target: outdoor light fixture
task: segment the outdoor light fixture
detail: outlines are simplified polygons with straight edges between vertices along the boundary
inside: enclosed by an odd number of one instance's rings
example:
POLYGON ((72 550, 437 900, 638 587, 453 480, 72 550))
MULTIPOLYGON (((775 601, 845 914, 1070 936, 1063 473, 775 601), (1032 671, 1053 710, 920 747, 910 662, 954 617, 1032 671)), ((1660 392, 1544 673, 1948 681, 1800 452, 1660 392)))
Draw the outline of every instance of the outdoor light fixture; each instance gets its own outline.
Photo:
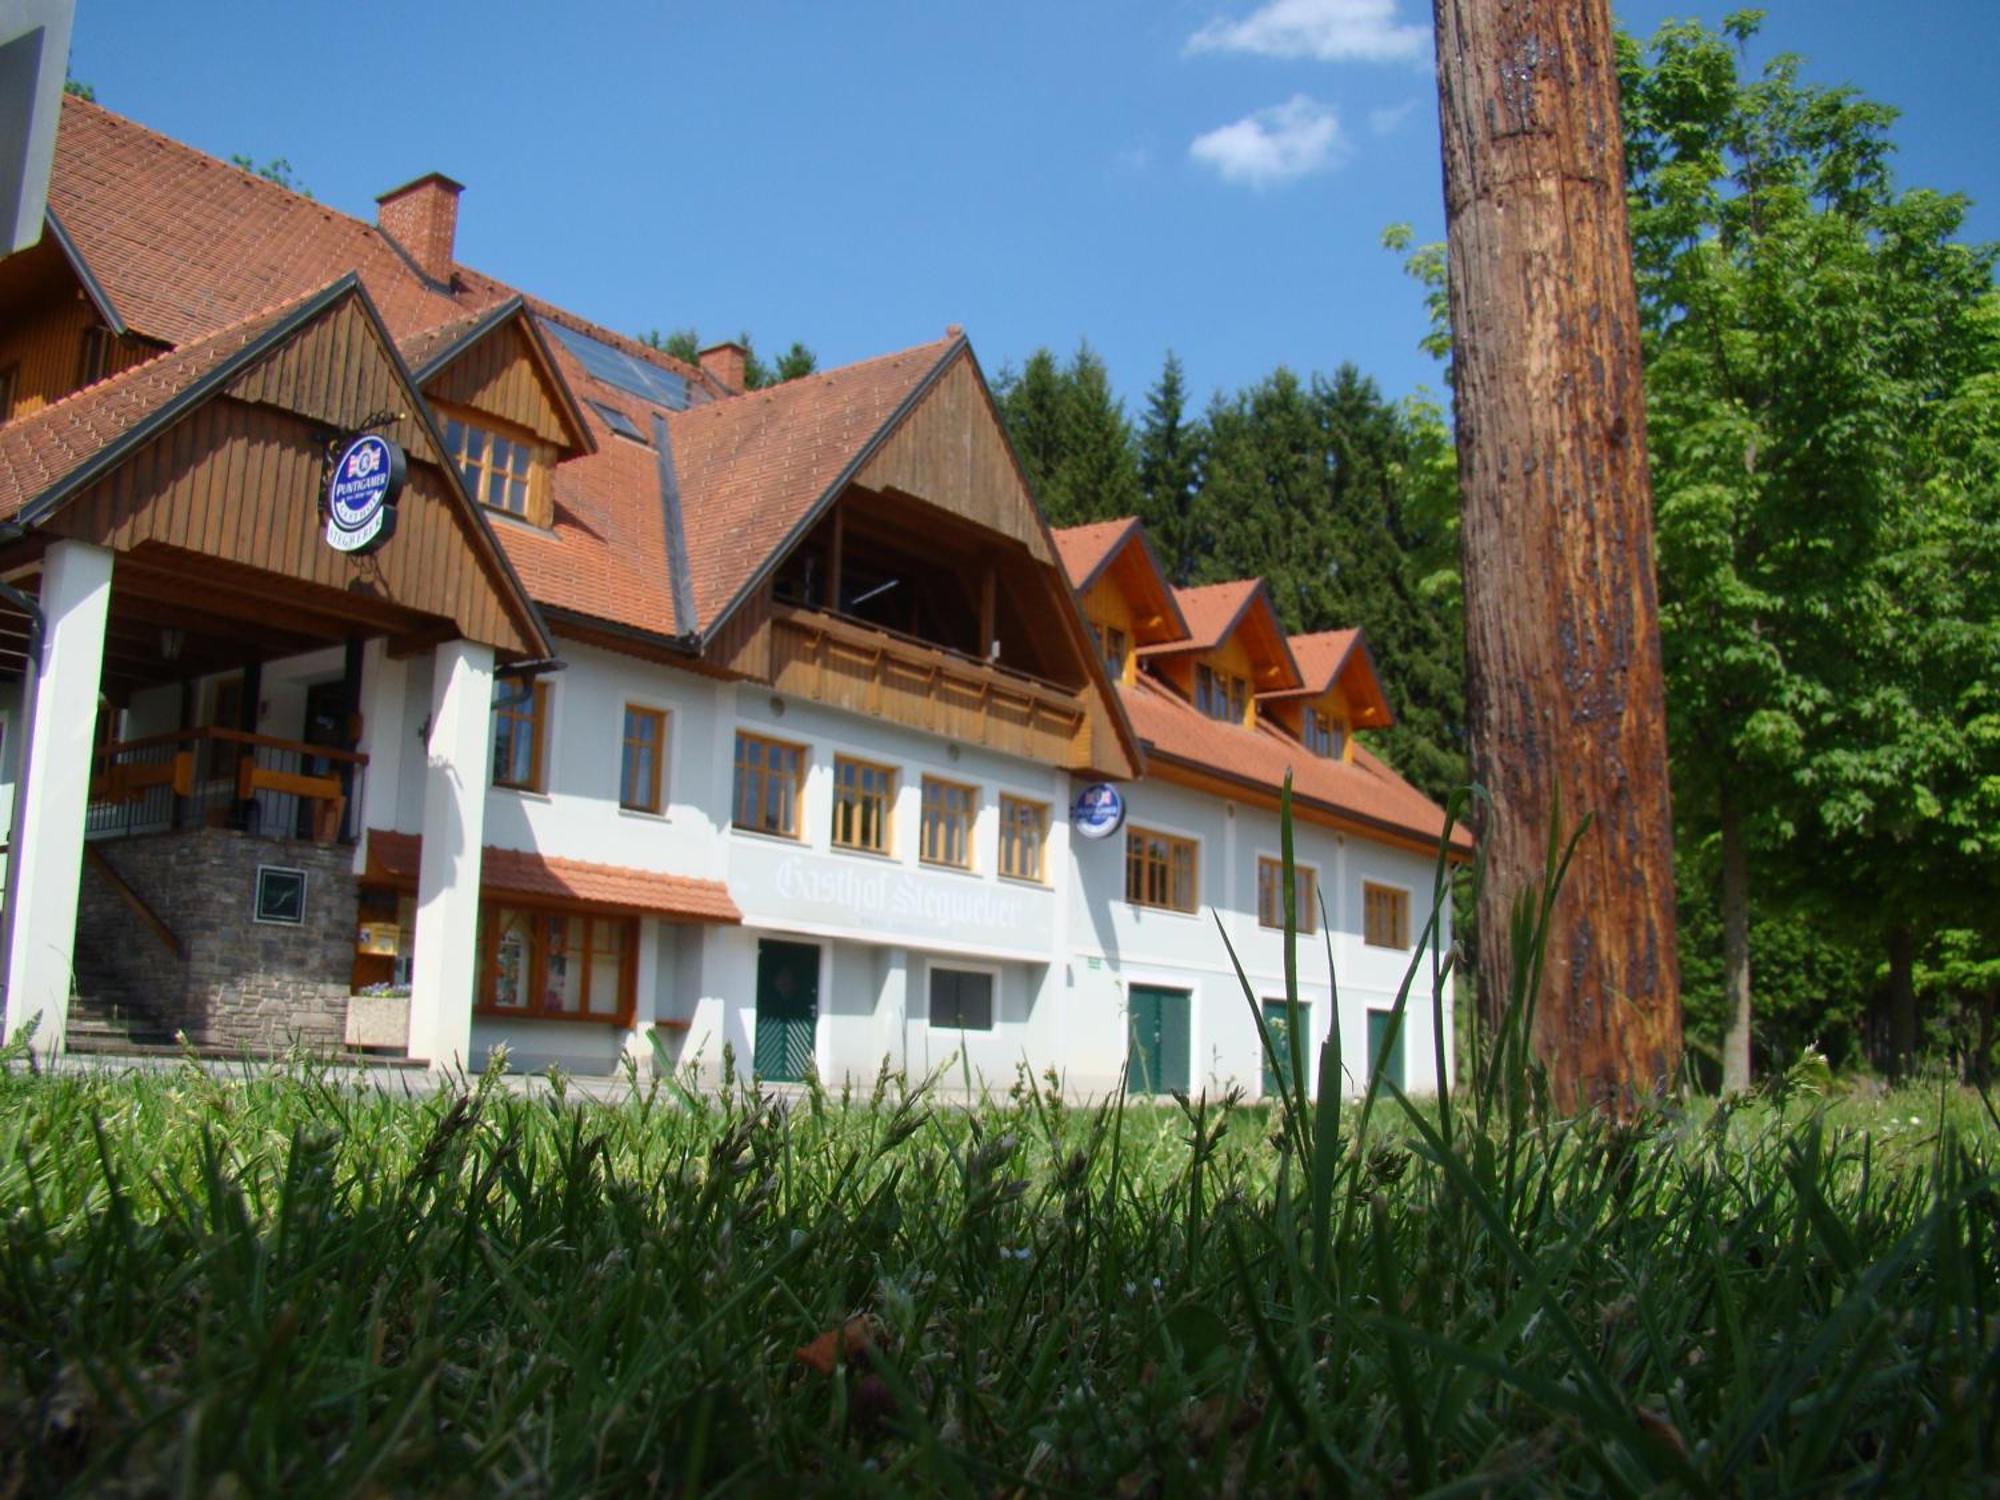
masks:
POLYGON ((176 662, 181 654, 185 639, 184 634, 179 628, 168 626, 162 629, 160 635, 160 654, 166 662, 176 662))

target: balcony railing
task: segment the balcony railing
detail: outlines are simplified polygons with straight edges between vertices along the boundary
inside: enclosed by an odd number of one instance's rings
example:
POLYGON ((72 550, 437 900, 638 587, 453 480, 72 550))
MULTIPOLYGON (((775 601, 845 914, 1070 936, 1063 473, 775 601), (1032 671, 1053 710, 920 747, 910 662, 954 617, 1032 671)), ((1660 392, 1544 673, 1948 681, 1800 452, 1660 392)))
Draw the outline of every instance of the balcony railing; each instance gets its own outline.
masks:
POLYGON ((870 714, 963 741, 1030 758, 1063 764, 1085 718, 1078 694, 1026 674, 845 616, 780 606, 774 610, 771 649, 772 685, 853 712, 870 714))
POLYGON ((205 727, 108 744, 94 758, 86 818, 86 835, 100 839, 203 826, 231 828, 264 836, 350 843, 357 837, 359 796, 367 759, 362 753, 218 727, 205 727))

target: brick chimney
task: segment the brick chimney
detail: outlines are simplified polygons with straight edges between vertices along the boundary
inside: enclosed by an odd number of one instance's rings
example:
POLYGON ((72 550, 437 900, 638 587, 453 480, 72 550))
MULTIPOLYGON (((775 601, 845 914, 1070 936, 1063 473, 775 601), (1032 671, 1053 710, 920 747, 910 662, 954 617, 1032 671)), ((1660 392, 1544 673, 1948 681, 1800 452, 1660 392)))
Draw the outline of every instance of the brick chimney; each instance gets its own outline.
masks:
POLYGON ((455 230, 461 184, 435 171, 377 197, 378 227, 401 247, 424 275, 437 284, 448 286, 451 282, 455 250, 455 230))
POLYGON ((743 344, 733 341, 724 341, 700 350, 698 356, 699 364, 702 371, 731 391, 740 392, 745 389, 745 383, 748 349, 743 344))

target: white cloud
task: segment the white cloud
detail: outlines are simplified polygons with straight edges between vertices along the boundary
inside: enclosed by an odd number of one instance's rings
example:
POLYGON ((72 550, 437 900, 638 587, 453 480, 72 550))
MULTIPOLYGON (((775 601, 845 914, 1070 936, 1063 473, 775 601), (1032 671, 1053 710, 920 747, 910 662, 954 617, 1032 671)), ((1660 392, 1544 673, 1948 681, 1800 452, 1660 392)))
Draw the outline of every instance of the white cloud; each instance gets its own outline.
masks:
POLYGON ((1270 0, 1241 20, 1214 20, 1188 38, 1186 52, 1241 52, 1277 58, 1375 62, 1426 61, 1429 55, 1429 28, 1423 25, 1402 23, 1398 18, 1401 0, 1270 0))
POLYGON ((1422 101, 1413 97, 1394 106, 1372 109, 1367 116, 1367 126, 1372 135, 1383 136, 1394 133, 1412 113, 1422 101))
POLYGON ((1213 168, 1224 180, 1262 188, 1287 182, 1338 165, 1349 153, 1335 110, 1300 93, 1283 104, 1262 110, 1199 136, 1190 145, 1190 155, 1196 161, 1213 168))

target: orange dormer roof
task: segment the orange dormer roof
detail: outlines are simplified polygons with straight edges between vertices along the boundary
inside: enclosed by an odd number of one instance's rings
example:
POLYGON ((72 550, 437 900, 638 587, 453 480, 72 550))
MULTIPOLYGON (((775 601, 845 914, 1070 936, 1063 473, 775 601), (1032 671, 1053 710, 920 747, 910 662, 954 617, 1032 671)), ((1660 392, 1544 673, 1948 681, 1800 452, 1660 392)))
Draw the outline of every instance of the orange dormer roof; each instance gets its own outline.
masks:
POLYGON ((1183 642, 1190 633, 1175 592, 1169 583, 1137 517, 1115 519, 1052 531, 1058 554, 1073 590, 1081 597, 1106 578, 1113 580, 1133 608, 1139 647, 1183 642))
POLYGON ((1388 727, 1395 721, 1363 634, 1358 628, 1291 636, 1288 641, 1303 678, 1301 689, 1259 695, 1281 699, 1323 696, 1338 686, 1346 698, 1353 725, 1358 728, 1388 727))
POLYGON ((1258 671, 1253 691, 1259 694, 1296 691, 1304 681, 1262 579, 1249 579, 1175 590, 1175 599, 1189 628, 1187 639, 1140 648, 1142 657, 1153 658, 1212 652, 1239 633, 1258 671))

